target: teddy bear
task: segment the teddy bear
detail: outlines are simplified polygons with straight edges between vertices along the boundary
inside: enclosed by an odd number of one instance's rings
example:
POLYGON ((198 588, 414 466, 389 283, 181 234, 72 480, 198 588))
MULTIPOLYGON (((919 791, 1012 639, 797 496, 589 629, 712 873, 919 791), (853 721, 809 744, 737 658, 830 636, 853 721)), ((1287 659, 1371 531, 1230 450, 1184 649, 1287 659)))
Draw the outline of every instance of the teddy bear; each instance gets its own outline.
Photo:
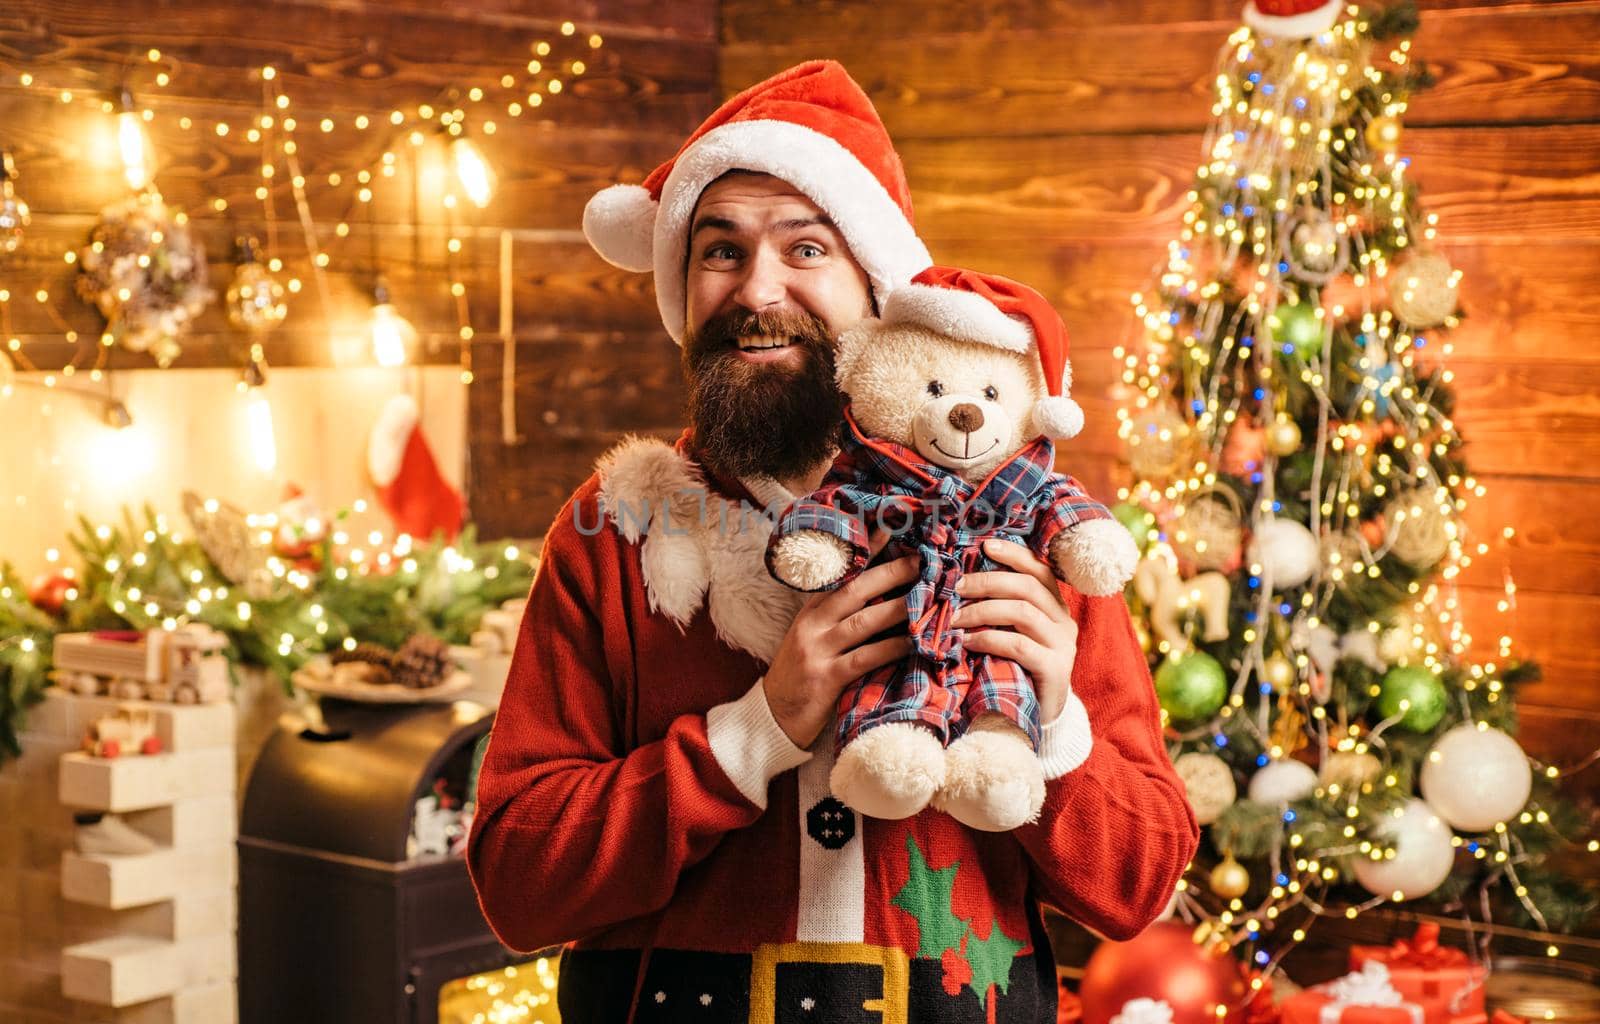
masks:
POLYGON ((930 804, 976 830, 1005 831, 1036 819, 1045 796, 1038 701, 1024 670, 1012 660, 964 649, 963 631, 950 623, 962 600, 955 586, 966 573, 1006 568, 983 553, 982 541, 994 539, 1026 545, 1068 584, 1087 595, 1118 595, 1136 568, 1138 549, 1126 529, 1071 478, 1054 472, 1054 438, 1072 437, 1082 428, 1082 410, 1070 399, 1065 326, 1041 294, 1014 281, 968 270, 934 266, 890 294, 881 313, 842 333, 834 351, 836 378, 848 401, 840 452, 818 490, 789 504, 779 516, 766 553, 772 576, 802 592, 835 589, 867 566, 869 536, 881 526, 891 532, 883 559, 918 554, 919 576, 904 599, 913 651, 906 659, 878 668, 848 686, 839 699, 830 786, 835 797, 859 813, 886 819, 908 818, 930 804))

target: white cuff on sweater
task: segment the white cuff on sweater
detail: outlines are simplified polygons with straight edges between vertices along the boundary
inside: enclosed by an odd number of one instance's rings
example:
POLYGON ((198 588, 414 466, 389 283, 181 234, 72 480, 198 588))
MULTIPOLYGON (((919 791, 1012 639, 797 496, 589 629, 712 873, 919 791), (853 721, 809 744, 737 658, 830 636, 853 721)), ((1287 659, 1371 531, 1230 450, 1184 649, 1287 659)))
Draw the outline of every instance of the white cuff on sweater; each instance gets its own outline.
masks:
POLYGON ((764 692, 764 676, 745 695, 734 701, 714 706, 707 713, 707 730, 710 747, 718 763, 743 795, 764 810, 767 803, 767 788, 772 778, 809 760, 813 756, 809 751, 796 747, 774 718, 764 692))
POLYGON ((1065 706, 1054 721, 1043 726, 1039 751, 1039 756, 1044 768, 1044 776, 1047 780, 1060 777, 1079 767, 1089 755, 1093 742, 1086 708, 1077 694, 1069 694, 1065 706))

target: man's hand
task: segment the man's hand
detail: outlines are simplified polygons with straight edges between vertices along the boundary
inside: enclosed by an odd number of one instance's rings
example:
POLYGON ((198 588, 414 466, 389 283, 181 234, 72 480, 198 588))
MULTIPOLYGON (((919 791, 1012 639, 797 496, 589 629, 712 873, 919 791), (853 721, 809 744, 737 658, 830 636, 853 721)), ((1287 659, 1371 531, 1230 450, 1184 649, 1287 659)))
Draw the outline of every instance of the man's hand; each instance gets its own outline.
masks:
MULTIPOLYGON (((813 595, 798 612, 773 659, 762 686, 775 720, 798 748, 808 748, 832 718, 840 694, 848 684, 874 669, 907 656, 912 650, 911 638, 905 633, 906 605, 901 599, 869 604, 872 600, 917 578, 918 557, 911 555, 868 568, 836 591, 813 595), (899 622, 901 635, 873 642, 867 640, 899 622)), ((875 554, 888 540, 887 530, 878 533, 869 547, 875 554)))
POLYGON ((1022 545, 1001 541, 985 541, 984 552, 993 560, 1016 570, 979 572, 964 576, 956 588, 964 600, 951 625, 966 629, 965 648, 1011 659, 1023 667, 1031 677, 1040 706, 1040 722, 1053 723, 1067 704, 1079 630, 1062 602, 1058 582, 1050 567, 1022 545), (983 626, 1011 628, 974 629, 983 626))

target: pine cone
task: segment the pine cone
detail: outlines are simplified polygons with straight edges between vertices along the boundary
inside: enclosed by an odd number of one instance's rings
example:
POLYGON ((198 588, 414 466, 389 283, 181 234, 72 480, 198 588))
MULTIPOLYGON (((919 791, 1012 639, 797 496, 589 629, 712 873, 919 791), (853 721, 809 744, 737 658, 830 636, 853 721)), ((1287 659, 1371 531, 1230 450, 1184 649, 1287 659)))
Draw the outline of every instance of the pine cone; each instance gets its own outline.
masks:
POLYGON ((449 645, 439 638, 424 634, 416 634, 409 639, 394 656, 392 670, 395 681, 410 688, 429 688, 441 684, 453 669, 449 645))
POLYGON ((390 668, 394 660, 394 653, 377 643, 363 642, 350 649, 337 648, 330 653, 330 662, 335 665, 351 662, 363 662, 390 668))

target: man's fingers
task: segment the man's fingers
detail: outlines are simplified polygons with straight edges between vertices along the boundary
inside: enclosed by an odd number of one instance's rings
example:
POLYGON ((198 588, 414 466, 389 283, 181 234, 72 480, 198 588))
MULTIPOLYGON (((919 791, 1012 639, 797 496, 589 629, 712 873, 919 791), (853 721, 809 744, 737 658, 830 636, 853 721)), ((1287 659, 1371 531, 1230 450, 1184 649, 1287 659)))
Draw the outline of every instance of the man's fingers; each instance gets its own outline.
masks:
POLYGON ((996 540, 991 540, 984 543, 983 549, 985 554, 993 560, 1014 570, 1029 575, 1053 591, 1055 590, 1055 578, 1052 568, 1035 556, 1032 550, 1019 544, 996 540))
POLYGON ((868 541, 869 561, 881 551, 893 537, 893 532, 886 527, 880 526, 874 529, 870 535, 868 541))
POLYGON ((964 576, 957 588, 965 603, 984 599, 1007 598, 1027 601, 1047 607, 1062 607, 1062 615, 1066 614, 1060 600, 1058 590, 1025 573, 998 570, 971 573, 964 576))
POLYGON ((964 605, 954 618, 952 624, 968 630, 978 627, 1007 626, 1014 627, 1041 645, 1047 644, 1052 622, 1035 604, 1025 600, 996 598, 964 605))
POLYGON ((885 640, 858 646, 836 663, 842 667, 846 683, 875 669, 908 657, 913 649, 910 637, 893 637, 885 640))
POLYGON ((918 567, 917 555, 908 555, 867 569, 829 596, 824 611, 836 619, 843 619, 865 607, 870 600, 883 594, 894 587, 905 584, 916 578, 918 567))
POLYGON ((967 633, 964 639, 964 646, 969 649, 1015 661, 1025 667, 1042 664, 1047 653, 1045 648, 1030 638, 1022 634, 1001 629, 986 629, 967 633))
POLYGON ((870 604, 842 620, 835 629, 841 650, 857 644, 899 623, 905 625, 907 614, 905 602, 898 600, 887 600, 874 604, 870 604))

